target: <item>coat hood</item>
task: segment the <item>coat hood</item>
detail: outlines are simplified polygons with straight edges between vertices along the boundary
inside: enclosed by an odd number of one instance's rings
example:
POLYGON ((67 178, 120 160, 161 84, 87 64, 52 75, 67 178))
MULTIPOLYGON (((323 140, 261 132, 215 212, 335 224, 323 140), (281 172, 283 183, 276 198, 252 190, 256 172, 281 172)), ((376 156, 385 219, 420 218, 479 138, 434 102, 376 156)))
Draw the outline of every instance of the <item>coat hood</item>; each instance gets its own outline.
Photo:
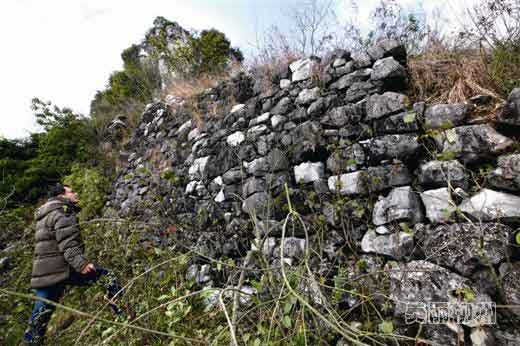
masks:
POLYGON ((35 213, 35 219, 40 220, 51 212, 58 209, 65 207, 73 209, 71 210, 77 211, 78 207, 68 200, 58 197, 53 197, 55 198, 50 198, 47 202, 37 209, 35 213))

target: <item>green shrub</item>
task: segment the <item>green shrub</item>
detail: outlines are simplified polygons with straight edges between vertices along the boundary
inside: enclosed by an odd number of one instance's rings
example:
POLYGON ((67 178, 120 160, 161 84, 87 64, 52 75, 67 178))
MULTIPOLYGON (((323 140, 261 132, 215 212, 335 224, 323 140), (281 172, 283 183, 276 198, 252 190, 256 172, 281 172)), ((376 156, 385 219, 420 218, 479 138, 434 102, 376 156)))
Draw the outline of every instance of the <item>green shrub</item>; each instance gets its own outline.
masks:
POLYGON ((490 57, 489 66, 489 71, 492 79, 501 93, 506 97, 515 87, 520 87, 520 47, 509 46, 501 45, 494 48, 490 57))
POLYGON ((80 198, 79 205, 82 209, 79 216, 81 220, 86 220, 99 214, 104 204, 106 192, 109 182, 109 181, 98 168, 86 168, 76 164, 72 168, 72 173, 64 178, 64 183, 71 185, 78 194, 80 198))

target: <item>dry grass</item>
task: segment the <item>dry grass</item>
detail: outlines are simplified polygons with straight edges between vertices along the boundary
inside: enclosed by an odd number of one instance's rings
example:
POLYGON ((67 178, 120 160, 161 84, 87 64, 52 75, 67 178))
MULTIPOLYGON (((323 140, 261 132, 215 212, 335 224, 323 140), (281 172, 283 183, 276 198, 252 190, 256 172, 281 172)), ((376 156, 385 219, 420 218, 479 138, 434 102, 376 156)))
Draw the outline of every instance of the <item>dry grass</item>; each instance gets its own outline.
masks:
POLYGON ((492 97, 495 105, 503 101, 488 71, 485 52, 474 49, 458 50, 438 44, 428 49, 422 54, 409 58, 408 66, 411 78, 411 97, 416 100, 420 100, 429 102, 450 103, 464 102, 475 95, 487 95, 492 97))

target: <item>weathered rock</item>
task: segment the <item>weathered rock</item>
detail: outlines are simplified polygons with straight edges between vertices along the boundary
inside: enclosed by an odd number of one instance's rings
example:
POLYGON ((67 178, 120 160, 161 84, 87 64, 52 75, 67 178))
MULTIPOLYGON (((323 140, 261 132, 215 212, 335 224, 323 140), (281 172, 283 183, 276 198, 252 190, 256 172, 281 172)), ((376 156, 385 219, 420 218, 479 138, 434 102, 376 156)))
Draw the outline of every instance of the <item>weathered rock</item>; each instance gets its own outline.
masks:
POLYGON ((451 156, 455 156, 465 162, 471 162, 481 158, 491 158, 508 150, 515 144, 512 140, 500 134, 494 129, 488 125, 481 124, 479 125, 472 125, 453 128, 434 135, 434 138, 438 149, 445 154, 451 156))
POLYGON ((392 222, 407 222, 411 224, 414 224, 422 221, 423 217, 422 205, 419 199, 418 193, 414 192, 411 187, 407 186, 403 187, 394 188, 387 197, 379 199, 374 206, 373 215, 373 223, 377 226, 386 224, 392 222))
POLYGON ((428 129, 444 128, 443 129, 459 126, 463 124, 470 109, 469 105, 465 104, 438 104, 433 106, 427 107, 424 114, 424 127, 428 129))
POLYGON ((372 73, 372 69, 361 69, 343 76, 337 81, 331 84, 330 87, 332 89, 343 90, 351 87, 354 83, 359 82, 363 82, 367 81, 370 77, 372 73))
POLYGON ((265 133, 269 132, 269 128, 264 124, 260 124, 262 125, 257 125, 250 128, 247 132, 247 138, 249 142, 255 142, 258 138, 260 136, 265 133))
POLYGON ((406 56, 407 58, 406 48, 401 43, 396 40, 392 39, 385 39, 379 41, 374 45, 368 48, 367 52, 370 57, 375 61, 383 58, 390 57, 394 58, 402 64, 406 63, 406 56))
POLYGON ((358 68, 363 68, 368 67, 372 65, 372 60, 370 56, 366 52, 358 51, 360 52, 355 52, 352 54, 352 58, 354 63, 354 66, 358 68))
POLYGON ((274 115, 284 115, 288 113, 292 108, 293 107, 291 99, 288 97, 283 97, 270 111, 270 113, 274 115))
POLYGON ((513 154, 509 155, 504 155, 499 157, 498 160, 497 168, 490 173, 488 177, 488 180, 491 185, 492 186, 499 189, 503 189, 511 191, 516 192, 520 191, 520 154, 513 154))
POLYGON ((413 111, 405 112, 390 116, 386 118, 382 119, 378 119, 374 121, 374 127, 376 134, 380 135, 391 134, 399 134, 415 132, 419 131, 419 125, 417 119, 417 114, 413 111))
POLYGON ((361 82, 356 82, 352 84, 345 94, 345 102, 350 103, 358 102, 367 96, 373 94, 381 92, 380 86, 369 81, 365 81, 361 82))
POLYGON ((354 105, 350 104, 344 106, 332 108, 327 113, 321 120, 320 118, 320 123, 328 126, 340 128, 348 124, 354 124, 359 122, 363 117, 363 110, 361 105, 354 105))
POLYGON ((386 92, 381 95, 377 94, 372 95, 368 98, 366 106, 367 108, 367 119, 371 119, 371 120, 380 118, 397 113, 398 112, 403 111, 409 106, 410 102, 407 96, 399 93, 393 92, 386 92))
POLYGON ((386 135, 359 142, 359 143, 364 149, 367 154, 368 161, 376 163, 382 160, 389 160, 394 159, 405 160, 414 157, 422 146, 418 141, 418 136, 411 134, 401 134, 399 135, 386 135))
POLYGON ((274 115, 276 116, 271 117, 271 125, 274 130, 279 130, 281 126, 287 119, 286 117, 278 115, 274 115))
POLYGON ((246 180, 242 186, 242 197, 245 198, 257 192, 264 192, 266 191, 266 187, 265 180, 255 177, 251 177, 246 180))
POLYGON ((312 89, 304 89, 299 93, 297 98, 296 99, 296 103, 300 105, 308 105, 317 100, 320 96, 320 87, 316 87, 312 89))
POLYGON ((279 149, 273 149, 268 155, 266 159, 267 160, 267 164, 269 168, 269 171, 274 172, 282 170, 287 170, 289 166, 289 162, 288 161, 285 153, 279 149))
POLYGON ((450 185, 453 187, 459 187, 463 189, 466 189, 468 185, 468 178, 464 166, 456 160, 449 161, 431 161, 423 164, 419 167, 418 178, 420 184, 425 186, 434 187, 442 187, 450 185))
MULTIPOLYGON (((470 301, 473 303, 478 303, 491 302, 491 298, 475 289, 470 280, 449 271, 442 267, 427 261, 421 260, 416 260, 405 264, 394 262, 389 262, 385 268, 388 272, 390 279, 390 299, 396 303, 394 311, 395 315, 403 317, 408 316, 413 316, 420 320, 425 320, 426 316, 426 304, 430 303, 443 302, 456 304, 470 301)), ((462 324, 470 326, 475 326, 479 324, 474 320, 469 320, 462 324)))
POLYGON ((280 82, 280 87, 281 89, 285 89, 289 88, 289 87, 291 83, 292 82, 288 79, 281 79, 280 82))
POLYGON ((246 172, 241 170, 240 168, 234 168, 224 173, 222 176, 223 183, 227 185, 232 184, 234 184, 239 182, 243 179, 245 179, 246 172))
POLYGON ((361 195, 386 189, 390 187, 405 185, 411 183, 411 176, 406 166, 399 164, 384 166, 376 167, 369 167, 368 169, 340 175, 341 176, 332 176, 328 178, 328 186, 331 192, 338 192, 343 195, 361 195))
POLYGON ((265 220, 270 219, 273 214, 274 214, 273 210, 274 206, 271 196, 264 192, 258 192, 248 197, 248 198, 243 201, 242 206, 242 211, 257 217, 260 219, 265 220))
POLYGON ((290 64, 289 66, 292 73, 292 82, 296 82, 308 79, 317 73, 317 69, 319 68, 319 59, 315 57, 311 57, 304 59, 298 60, 290 64))
POLYGON ((270 117, 270 113, 268 112, 266 112, 261 115, 253 119, 249 122, 249 127, 251 127, 268 122, 270 117))
POLYGON ((327 160, 327 169, 336 174, 347 172, 355 171, 362 167, 365 163, 365 154, 363 148, 359 144, 355 144, 346 148, 335 151, 327 160))
POLYGON ((454 215, 453 214, 456 210, 456 206, 451 197, 448 188, 444 187, 438 189, 425 191, 421 194, 421 198, 423 203, 425 207, 427 217, 431 223, 441 223, 446 222, 452 219, 454 215))
POLYGON ((333 74, 336 77, 340 77, 347 74, 354 72, 355 68, 353 60, 348 62, 340 66, 335 67, 333 74))
POLYGON ((189 267, 186 275, 186 279, 195 281, 195 283, 200 285, 208 282, 211 281, 211 274, 210 276, 211 269, 210 265, 206 264, 200 266, 196 264, 194 264, 189 267))
MULTIPOLYGON (((499 268, 501 284, 502 286, 505 299, 508 305, 519 307, 520 305, 520 262, 515 262, 513 263, 503 263, 499 268)), ((520 311, 518 308, 510 310, 518 316, 520 316, 520 311)))
POLYGON ((244 162, 244 167, 249 175, 250 174, 257 176, 262 176, 266 174, 269 170, 269 166, 266 158, 265 157, 261 157, 249 162, 244 162))
POLYGON ((483 189, 472 197, 462 202, 460 206, 461 211, 470 215, 477 220, 482 221, 502 220, 511 221, 520 220, 520 197, 511 194, 495 191, 488 189, 483 189))
POLYGON ((520 126, 520 88, 515 88, 510 94, 507 101, 506 105, 502 111, 499 115, 497 121, 503 124, 511 125, 520 126))
POLYGON ((357 171, 352 173, 343 174, 339 176, 332 176, 328 178, 328 187, 331 192, 338 192, 343 195, 352 195, 365 194, 369 191, 365 185, 365 172, 361 171, 357 171))
POLYGON ((429 261, 455 270, 467 277, 477 269, 497 264, 509 257, 510 253, 509 246, 509 240, 512 230, 508 226, 496 223, 459 223, 461 224, 417 226, 415 229, 416 238, 426 257, 429 261))
POLYGON ((243 133, 243 132, 238 131, 232 134, 227 137, 227 141, 228 145, 232 146, 232 147, 240 145, 244 140, 245 142, 245 136, 243 133))
POLYGON ((407 185, 412 181, 411 175, 407 167, 399 162, 395 164, 375 167, 369 167, 366 171, 366 186, 368 191, 372 193, 387 189, 387 188, 392 187, 407 185))
POLYGON ((306 162, 294 167, 294 171, 295 181, 298 182, 308 183, 320 180, 324 175, 324 167, 323 163, 319 162, 306 162))
POLYGON ((195 159, 192 165, 190 166, 189 171, 189 176, 191 180, 200 179, 204 179, 208 174, 208 163, 210 160, 210 156, 195 159))
POLYGON ((408 256, 412 253, 414 246, 413 236, 405 232, 401 232, 385 235, 379 235, 373 230, 368 230, 364 236, 361 243, 362 252, 380 254, 392 257, 398 259, 408 256))
POLYGON ((370 79, 374 81, 379 81, 383 82, 386 87, 390 90, 398 90, 403 88, 406 84, 407 76, 407 72, 405 68, 398 62, 392 57, 388 57, 376 61, 373 66, 373 71, 372 71, 370 79))

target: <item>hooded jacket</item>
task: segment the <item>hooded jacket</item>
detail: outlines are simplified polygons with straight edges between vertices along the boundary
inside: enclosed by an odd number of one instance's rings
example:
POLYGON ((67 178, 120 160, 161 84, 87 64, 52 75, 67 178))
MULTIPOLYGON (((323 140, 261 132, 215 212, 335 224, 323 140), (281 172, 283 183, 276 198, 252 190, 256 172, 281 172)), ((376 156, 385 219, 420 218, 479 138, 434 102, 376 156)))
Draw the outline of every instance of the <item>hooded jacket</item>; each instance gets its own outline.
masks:
POLYGON ((78 209, 75 205, 66 199, 60 197, 50 198, 50 199, 35 212, 36 225, 34 254, 31 283, 31 288, 38 288, 50 286, 56 284, 65 280, 69 277, 71 268, 80 273, 88 263, 84 255, 84 245, 82 240, 78 223, 75 215, 78 209))

